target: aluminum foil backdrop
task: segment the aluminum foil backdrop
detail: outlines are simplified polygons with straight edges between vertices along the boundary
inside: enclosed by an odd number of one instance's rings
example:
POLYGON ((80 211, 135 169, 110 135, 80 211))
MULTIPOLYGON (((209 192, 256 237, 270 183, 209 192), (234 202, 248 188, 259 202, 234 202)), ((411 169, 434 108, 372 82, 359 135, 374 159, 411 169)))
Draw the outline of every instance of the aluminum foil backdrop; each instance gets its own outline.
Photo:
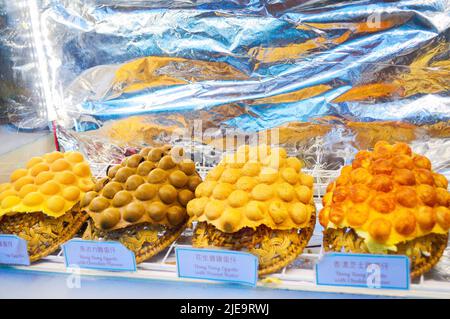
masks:
POLYGON ((17 129, 28 130, 41 129, 47 127, 47 112, 46 107, 41 95, 41 80, 39 76, 39 69, 34 56, 33 41, 31 41, 29 16, 22 6, 18 6, 17 3, 10 3, 6 0, 0 0, 0 124, 9 123, 13 124, 17 129))
MULTIPOLYGON (((279 128, 279 141, 292 153, 304 158, 308 164, 334 169, 351 160, 357 148, 369 148, 379 139, 406 141, 433 159, 436 168, 449 176, 450 156, 450 56, 449 45, 450 19, 448 2, 435 0, 375 1, 265 0, 174 0, 160 1, 28 0, 37 7, 26 5, 20 9, 37 16, 32 31, 47 90, 44 95, 50 118, 56 120, 60 145, 66 149, 79 148, 94 161, 102 162, 123 156, 126 151, 144 145, 168 142, 187 143, 186 138, 174 136, 182 128, 196 136, 189 144, 212 164, 225 148, 223 134, 228 128, 237 128, 250 135, 261 135, 274 128, 279 128)), ((8 5, 11 11, 23 1, 8 5)))

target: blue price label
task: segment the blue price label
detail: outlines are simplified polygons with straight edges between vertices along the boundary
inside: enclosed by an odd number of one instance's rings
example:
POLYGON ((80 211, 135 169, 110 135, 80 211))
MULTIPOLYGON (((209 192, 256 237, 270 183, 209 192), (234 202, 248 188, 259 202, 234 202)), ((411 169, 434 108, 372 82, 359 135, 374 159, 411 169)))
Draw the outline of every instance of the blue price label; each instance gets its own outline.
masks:
POLYGON ((257 257, 249 253, 236 251, 203 249, 177 247, 176 252, 178 276, 181 278, 186 278, 203 279, 242 284, 256 286, 258 275, 258 261, 257 257))
POLYGON ((410 281, 410 272, 409 257, 401 255, 383 255, 361 254, 333 253, 328 253, 323 256, 316 265, 316 281, 317 285, 343 286, 373 288, 392 289, 401 289, 405 290, 409 289, 410 281))
POLYGON ((0 234, 0 264, 17 265, 30 265, 29 255, 27 249, 27 241, 15 235, 0 234))
POLYGON ((129 250, 119 242, 106 242, 82 240, 70 240, 63 245, 63 249, 66 267, 74 268, 75 267, 89 269, 94 269, 112 271, 136 271, 136 262, 134 253, 129 250))

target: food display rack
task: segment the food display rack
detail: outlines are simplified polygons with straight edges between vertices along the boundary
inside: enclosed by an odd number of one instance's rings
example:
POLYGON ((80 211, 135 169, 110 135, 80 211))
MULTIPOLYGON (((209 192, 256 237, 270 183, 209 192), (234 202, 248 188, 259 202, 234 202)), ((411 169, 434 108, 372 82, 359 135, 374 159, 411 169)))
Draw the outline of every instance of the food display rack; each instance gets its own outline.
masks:
MULTIPOLYGON (((423 275, 411 283, 409 290, 398 290, 316 285, 315 278, 314 264, 322 255, 322 228, 317 221, 313 235, 305 251, 292 263, 278 272, 265 277, 259 280, 255 289, 262 288, 283 289, 307 292, 322 293, 334 293, 369 296, 424 298, 450 298, 450 247, 449 245, 437 266, 440 272, 445 274, 446 278, 433 275, 433 270, 428 274, 423 275)), ((175 247, 190 247, 191 229, 187 229, 170 247, 148 261, 137 265, 137 272, 113 272, 83 269, 77 270, 81 276, 89 276, 107 278, 118 278, 136 280, 160 281, 194 283, 206 283, 214 285, 230 285, 226 283, 204 280, 181 278, 177 276, 175 253, 175 247)), ((66 269, 62 249, 29 266, 13 266, 15 270, 38 273, 48 273, 71 274, 74 270, 66 269)), ((317 211, 322 208, 321 197, 325 192, 328 183, 338 175, 338 171, 317 168, 303 171, 313 176, 315 180, 315 191, 314 195, 317 211)), ((103 175, 110 163, 90 163, 94 176, 98 177, 103 175)), ((201 176, 205 176, 209 169, 208 167, 199 166, 197 168, 201 176)))

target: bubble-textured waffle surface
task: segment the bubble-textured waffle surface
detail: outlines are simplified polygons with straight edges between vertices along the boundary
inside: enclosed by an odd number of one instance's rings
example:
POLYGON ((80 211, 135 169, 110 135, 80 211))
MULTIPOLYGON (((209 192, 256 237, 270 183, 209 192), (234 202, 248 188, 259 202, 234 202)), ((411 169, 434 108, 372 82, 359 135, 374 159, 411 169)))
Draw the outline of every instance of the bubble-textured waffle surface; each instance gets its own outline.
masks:
POLYGON ((97 181, 96 185, 93 191, 87 193, 81 202, 82 210, 86 211, 94 221, 96 227, 103 230, 115 230, 142 223, 147 223, 175 227, 180 225, 187 220, 186 205, 194 196, 195 189, 201 180, 195 168, 195 164, 192 160, 183 158, 183 148, 165 146, 161 148, 143 148, 139 154, 131 155, 123 160, 121 164, 115 165, 108 170, 107 176, 97 181))
POLYGON ((85 193, 91 190, 94 186, 92 179, 90 167, 80 152, 69 152, 63 153, 55 151, 44 155, 40 157, 33 157, 26 163, 26 167, 15 170, 11 173, 9 183, 0 184, 0 217, 6 214, 41 212, 48 216, 57 218, 63 215, 70 210, 78 203, 85 193))
POLYGON ((357 153, 351 166, 343 167, 340 176, 328 186, 327 192, 323 199, 324 207, 319 215, 319 221, 324 228, 346 228, 354 229, 360 236, 364 237, 366 243, 375 243, 391 247, 399 243, 415 239, 432 233, 447 235, 450 225, 450 195, 447 190, 448 182, 445 177, 432 171, 431 163, 426 157, 413 153, 408 145, 404 143, 397 143, 393 145, 380 140, 375 146, 373 151, 361 151, 357 153))
POLYGON ((240 147, 236 153, 226 155, 219 164, 208 173, 204 181, 197 188, 195 194, 196 198, 189 202, 187 208, 188 214, 195 220, 208 223, 214 225, 217 229, 226 233, 233 233, 245 227, 255 229, 262 224, 274 230, 300 229, 307 226, 312 214, 315 210, 313 199, 313 178, 301 171, 302 164, 300 160, 294 157, 287 157, 286 151, 282 148, 272 148, 266 145, 252 146, 245 145, 240 147))

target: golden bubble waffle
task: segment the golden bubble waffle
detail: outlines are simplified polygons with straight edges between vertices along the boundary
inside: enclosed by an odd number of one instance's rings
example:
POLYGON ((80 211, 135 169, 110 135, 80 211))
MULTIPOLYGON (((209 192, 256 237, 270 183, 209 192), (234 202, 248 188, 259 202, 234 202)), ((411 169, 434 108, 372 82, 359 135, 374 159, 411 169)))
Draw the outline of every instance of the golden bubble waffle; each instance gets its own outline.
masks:
POLYGON ((283 148, 274 148, 264 145, 258 146, 241 146, 235 154, 226 155, 220 163, 208 173, 204 181, 196 189, 195 198, 188 203, 187 209, 192 221, 198 222, 194 232, 193 245, 197 247, 222 247, 237 250, 245 250, 256 255, 259 260, 259 276, 272 273, 284 267, 296 258, 306 246, 313 232, 315 221, 315 208, 313 198, 313 178, 301 172, 302 164, 298 158, 288 156, 283 148))
POLYGON ((416 277, 432 268, 437 262, 446 248, 450 223, 450 194, 447 190, 448 182, 444 176, 433 172, 431 162, 425 157, 414 153, 406 143, 390 144, 384 141, 376 143, 373 151, 361 151, 357 153, 351 166, 344 166, 339 177, 329 185, 323 199, 323 208, 319 215, 319 220, 324 229, 324 250, 329 251, 340 251, 374 253, 403 254, 409 256, 411 263, 411 276, 416 277))
POLYGON ((75 236, 89 216, 80 212, 78 203, 83 195, 94 187, 90 169, 82 154, 77 152, 52 152, 39 157, 34 157, 29 160, 24 168, 18 169, 12 172, 9 183, 0 184, 0 233, 17 235, 28 241, 28 249, 31 263, 50 254, 59 248, 61 244, 75 236))
POLYGON ((131 155, 123 160, 121 164, 116 165, 108 169, 107 176, 98 180, 93 191, 87 193, 81 203, 82 208, 90 215, 91 219, 89 226, 84 235, 85 239, 95 239, 118 240, 135 253, 137 263, 141 262, 153 256, 171 244, 183 231, 187 225, 188 217, 186 210, 187 203, 193 198, 197 185, 202 181, 195 168, 195 163, 189 159, 185 159, 183 149, 176 147, 165 146, 160 148, 143 148, 139 154, 131 155))

